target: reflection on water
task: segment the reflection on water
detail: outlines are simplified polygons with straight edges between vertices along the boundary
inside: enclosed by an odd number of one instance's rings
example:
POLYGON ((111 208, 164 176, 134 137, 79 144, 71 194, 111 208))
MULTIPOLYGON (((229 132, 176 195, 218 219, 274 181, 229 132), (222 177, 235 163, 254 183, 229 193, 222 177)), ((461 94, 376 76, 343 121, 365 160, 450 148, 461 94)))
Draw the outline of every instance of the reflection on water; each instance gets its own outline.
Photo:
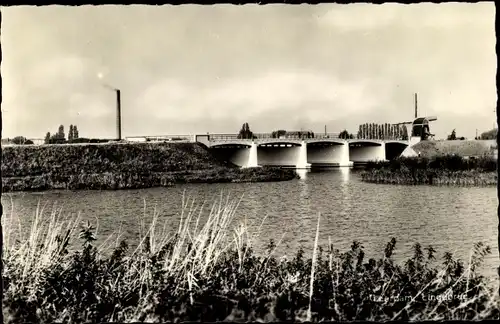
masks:
POLYGON ((306 180, 307 178, 307 174, 311 171, 307 169, 297 169, 295 170, 298 175, 299 176, 301 180, 306 180))
MULTIPOLYGON (((263 220, 265 220, 255 250, 262 250, 272 238, 277 243, 283 236, 283 240, 277 250, 277 254, 289 254, 295 252, 301 245, 309 254, 313 247, 318 213, 321 213, 320 245, 327 246, 329 238, 340 251, 348 249, 354 239, 363 244, 368 257, 382 257, 385 245, 394 236, 397 240, 397 249, 395 257, 401 259, 411 255, 410 247, 418 241, 425 247, 432 244, 441 257, 445 251, 452 250, 456 256, 467 259, 473 243, 480 241, 490 245, 493 251, 497 251, 496 231, 497 225, 497 205, 496 188, 469 188, 426 186, 400 186, 369 184, 360 181, 358 171, 346 167, 327 171, 315 171, 298 170, 301 179, 284 182, 205 184, 194 184, 180 185, 170 188, 155 188, 143 190, 103 191, 53 191, 40 194, 23 193, 3 194, 2 201, 7 215, 13 204, 15 213, 26 224, 33 216, 40 199, 50 210, 55 201, 64 208, 63 215, 80 212, 84 221, 89 220, 95 224, 95 216, 99 219, 99 239, 105 239, 122 224, 125 237, 134 245, 139 235, 138 217, 145 213, 151 217, 156 204, 161 223, 165 222, 172 231, 177 230, 184 191, 199 203, 204 201, 211 202, 220 197, 221 190, 235 199, 242 198, 235 216, 237 223, 247 218, 251 231, 256 231, 263 220), (144 212, 144 199, 147 203, 144 212)), ((496 264, 496 253, 488 256, 488 266, 491 271, 496 264)))
POLYGON ((346 167, 342 167, 338 169, 340 173, 341 174, 343 183, 348 183, 350 178, 351 171, 350 168, 346 167))

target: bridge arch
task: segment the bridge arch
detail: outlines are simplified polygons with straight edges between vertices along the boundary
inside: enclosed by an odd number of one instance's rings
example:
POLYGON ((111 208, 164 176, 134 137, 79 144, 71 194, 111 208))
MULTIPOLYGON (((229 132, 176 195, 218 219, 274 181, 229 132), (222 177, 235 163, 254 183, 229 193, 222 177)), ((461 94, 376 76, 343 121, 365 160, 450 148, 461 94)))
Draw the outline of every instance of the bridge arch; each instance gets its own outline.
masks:
POLYGON ((249 148, 252 146, 251 143, 215 143, 217 144, 212 144, 211 143, 210 148, 217 149, 221 149, 240 148, 249 148))
POLYGON ((258 141, 257 149, 258 153, 258 164, 264 166, 264 165, 273 166, 281 166, 302 168, 307 167, 307 147, 304 142, 300 140, 278 139, 273 139, 271 140, 258 141))
POLYGON ((324 140, 320 139, 316 139, 318 140, 313 140, 307 141, 307 145, 310 146, 330 145, 342 145, 347 144, 347 142, 339 139, 340 140, 332 139, 326 139, 324 140))
POLYGON ((403 152, 409 145, 409 143, 405 141, 387 141, 385 144, 385 150, 386 160, 392 160, 400 156, 403 152))
POLYGON ((257 167, 257 146, 251 143, 231 142, 223 142, 221 143, 212 143, 209 149, 213 156, 223 162, 230 162, 237 166, 244 167, 257 167))
POLYGON ((349 141, 349 145, 350 147, 361 146, 382 146, 384 143, 382 141, 376 140, 361 139, 357 140, 351 140, 349 141))
POLYGON ((326 140, 313 140, 307 142, 307 162, 313 167, 347 166, 350 166, 349 155, 349 147, 347 141, 332 139, 326 140))
POLYGON ((371 161, 378 161, 386 159, 385 146, 385 142, 378 140, 371 140, 362 139, 356 140, 349 141, 349 160, 356 164, 357 163, 365 163, 371 161))

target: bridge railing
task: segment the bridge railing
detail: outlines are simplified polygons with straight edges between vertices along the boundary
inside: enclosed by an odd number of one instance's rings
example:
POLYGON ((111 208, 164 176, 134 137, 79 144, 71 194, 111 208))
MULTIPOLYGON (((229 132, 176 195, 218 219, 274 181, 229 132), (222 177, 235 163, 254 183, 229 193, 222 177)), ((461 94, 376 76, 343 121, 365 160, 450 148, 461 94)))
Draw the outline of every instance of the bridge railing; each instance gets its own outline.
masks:
POLYGON ((381 136, 367 136, 361 137, 355 136, 354 140, 355 139, 366 140, 387 140, 406 141, 409 139, 405 139, 401 136, 390 136, 386 135, 386 136, 379 137, 381 136))
MULTIPOLYGON (((253 140, 258 140, 281 139, 291 139, 295 140, 308 139, 327 139, 329 138, 334 139, 338 139, 339 133, 322 133, 306 134, 308 133, 300 134, 286 134, 278 137, 273 135, 272 133, 253 133, 253 140)), ((251 141, 251 138, 239 138, 239 134, 210 134, 210 141, 223 141, 246 140, 251 141)))

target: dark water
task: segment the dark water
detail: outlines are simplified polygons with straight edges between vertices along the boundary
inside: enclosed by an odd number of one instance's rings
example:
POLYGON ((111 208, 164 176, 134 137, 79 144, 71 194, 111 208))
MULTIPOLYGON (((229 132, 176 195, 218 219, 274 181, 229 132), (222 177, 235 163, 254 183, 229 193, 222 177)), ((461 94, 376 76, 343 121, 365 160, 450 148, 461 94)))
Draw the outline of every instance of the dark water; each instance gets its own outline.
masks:
MULTIPOLYGON (((168 230, 175 231, 179 221, 183 193, 193 198, 200 204, 204 201, 211 203, 223 193, 225 197, 242 198, 235 216, 235 224, 246 217, 251 230, 256 230, 266 216, 257 245, 257 250, 264 248, 271 238, 280 243, 276 254, 291 256, 301 245, 309 254, 314 243, 318 214, 321 213, 319 244, 326 246, 330 240, 341 251, 348 249, 354 239, 364 244, 368 257, 381 257, 385 246, 392 236, 397 238, 397 260, 409 256, 411 246, 418 241, 424 246, 432 244, 440 257, 447 250, 464 259, 468 259, 473 243, 481 241, 491 246, 492 253, 486 260, 486 272, 491 273, 498 264, 497 229, 497 206, 496 187, 480 188, 439 187, 431 186, 398 186, 361 183, 358 172, 346 169, 305 173, 302 179, 287 182, 231 184, 199 184, 181 185, 171 188, 157 188, 142 190, 116 191, 56 191, 41 193, 21 193, 5 194, 2 200, 7 223, 13 206, 13 219, 20 219, 24 225, 34 217, 37 204, 45 205, 45 218, 55 204, 63 209, 63 215, 80 213, 83 221, 99 222, 98 238, 101 242, 121 227, 125 237, 133 244, 139 237, 139 217, 145 215, 151 219, 155 205, 162 225, 166 222, 168 230)), ((208 205, 205 214, 209 211, 208 205)))

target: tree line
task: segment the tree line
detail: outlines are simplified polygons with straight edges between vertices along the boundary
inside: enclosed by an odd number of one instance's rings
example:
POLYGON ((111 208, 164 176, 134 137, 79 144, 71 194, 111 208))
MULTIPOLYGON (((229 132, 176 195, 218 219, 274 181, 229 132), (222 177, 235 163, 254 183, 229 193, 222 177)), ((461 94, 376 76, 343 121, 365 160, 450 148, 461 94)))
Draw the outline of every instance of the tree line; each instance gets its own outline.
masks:
MULTIPOLYGON (((395 139, 408 140, 408 135, 407 128, 403 125, 384 124, 366 123, 359 126, 359 128, 356 139, 395 139)), ((310 131, 292 131, 292 132, 281 129, 271 132, 271 138, 279 138, 287 135, 302 138, 315 138, 314 132, 310 131)), ((244 123, 241 128, 238 134, 238 139, 254 139, 256 138, 251 130, 248 123, 244 123)), ((338 134, 338 138, 345 139, 355 139, 354 135, 349 133, 347 130, 344 130, 338 134)))
MULTIPOLYGON (((345 129, 339 133, 338 138, 343 139, 371 139, 386 140, 391 139, 404 140, 408 140, 409 136, 407 128, 405 125, 401 125, 385 123, 384 124, 370 123, 366 123, 361 125, 360 124, 356 137, 345 129)), ((278 138, 289 135, 304 138, 314 138, 314 132, 310 131, 296 131, 292 132, 281 129, 271 132, 271 138, 278 138)), ((244 123, 241 128, 238 135, 238 139, 255 139, 256 137, 250 129, 249 123, 244 123)), ((487 140, 496 139, 497 135, 498 129, 494 129, 483 133, 474 139, 478 140, 487 140)), ((465 140, 465 137, 457 137, 455 128, 447 138, 447 140, 465 140)))
POLYGON ((357 139, 378 139, 380 140, 389 139, 408 140, 409 136, 406 125, 398 125, 386 123, 382 124, 370 123, 364 123, 366 124, 359 125, 359 129, 357 135, 357 139))
POLYGON ((68 137, 66 140, 66 136, 64 130, 64 126, 60 125, 57 132, 56 133, 51 135, 51 133, 47 131, 44 142, 46 144, 60 144, 78 142, 79 137, 79 133, 78 129, 76 125, 70 125, 69 130, 68 137))
POLYGON ((494 129, 484 132, 477 138, 475 139, 488 140, 496 140, 497 138, 498 128, 494 128, 494 129))

